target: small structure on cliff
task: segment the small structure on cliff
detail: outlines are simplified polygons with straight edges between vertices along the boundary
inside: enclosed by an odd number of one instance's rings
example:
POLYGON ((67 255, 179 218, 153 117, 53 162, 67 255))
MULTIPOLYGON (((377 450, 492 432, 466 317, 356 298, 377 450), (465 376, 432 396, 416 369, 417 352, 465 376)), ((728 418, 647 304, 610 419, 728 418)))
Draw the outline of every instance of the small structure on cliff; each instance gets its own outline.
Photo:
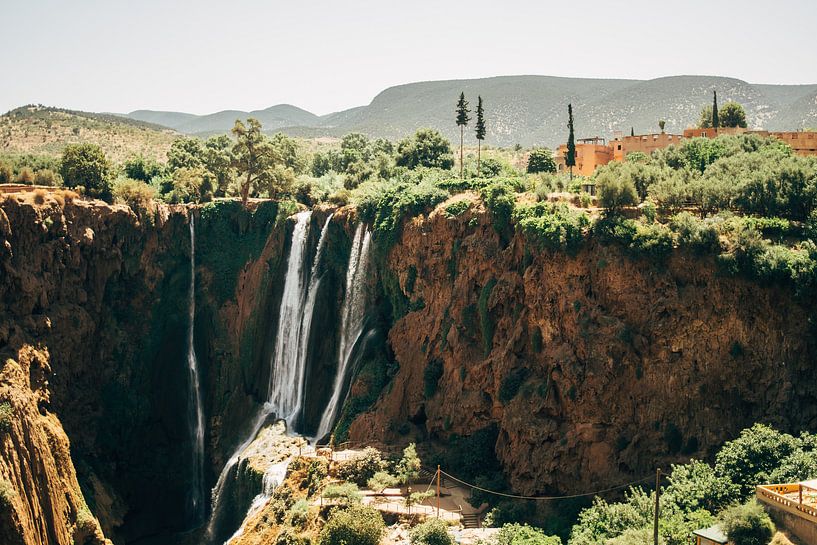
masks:
POLYGON ((763 503, 769 513, 776 523, 782 526, 806 543, 817 543, 817 479, 797 483, 761 485, 756 488, 756 498, 763 503))
POLYGON ((728 539, 719 526, 716 525, 708 528, 696 530, 691 533, 694 540, 694 545, 724 545, 728 543, 728 539))

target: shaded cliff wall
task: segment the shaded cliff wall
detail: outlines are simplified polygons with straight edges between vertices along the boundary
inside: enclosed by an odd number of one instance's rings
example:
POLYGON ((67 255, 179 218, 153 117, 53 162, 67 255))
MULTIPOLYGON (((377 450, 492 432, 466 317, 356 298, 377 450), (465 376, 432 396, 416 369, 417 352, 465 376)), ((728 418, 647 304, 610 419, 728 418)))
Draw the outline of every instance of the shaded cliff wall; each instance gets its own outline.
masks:
MULTIPOLYGON (((628 257, 621 248, 587 240, 577 255, 537 250, 517 233, 506 246, 496 234, 482 206, 476 201, 469 212, 452 219, 440 210, 409 221, 382 266, 381 277, 397 276, 400 285, 391 292, 392 308, 401 309, 387 339, 399 369, 370 410, 357 417, 350 427, 350 439, 406 442, 412 438, 446 439, 494 426, 499 430, 494 450, 513 489, 526 493, 586 491, 648 475, 656 466, 691 456, 702 457, 755 421, 764 421, 791 431, 817 428, 817 384, 810 380, 816 354, 810 310, 797 303, 785 289, 759 286, 755 282, 720 275, 713 261, 676 251, 666 264, 628 257)), ((370 395, 372 381, 359 376, 352 391, 360 398, 370 395)))
MULTIPOLYGON (((26 199, 8 198, 0 202, 0 359, 15 359, 27 345, 50 355, 42 385, 31 387, 49 401, 38 403, 43 414, 58 417, 71 441, 71 456, 87 503, 109 537, 122 544, 150 537, 155 542, 173 542, 171 535, 190 526, 184 499, 190 483, 189 434, 186 425, 186 340, 189 270, 188 208, 160 206, 153 218, 139 218, 126 207, 58 199, 48 194, 40 205, 26 199)), ((206 392, 208 489, 221 466, 223 453, 239 430, 232 426, 264 399, 257 389, 269 379, 264 374, 271 313, 285 232, 277 203, 260 203, 251 213, 232 201, 201 206, 198 242, 196 344, 206 392), (233 420, 224 425, 222 415, 226 412, 233 420)), ((21 498, 47 489, 56 498, 67 485, 51 481, 51 473, 43 473, 48 486, 29 489, 21 477, 12 483, 21 498)), ((29 522, 14 523, 26 540, 37 511, 16 511, 29 522)), ((72 503, 63 521, 47 521, 51 532, 61 533, 76 506, 72 503)), ((25 451, 33 466, 48 465, 47 452, 25 451)), ((19 458, 7 458, 8 467, 19 467, 19 458)), ((24 384, 7 389, 25 392, 24 384)))

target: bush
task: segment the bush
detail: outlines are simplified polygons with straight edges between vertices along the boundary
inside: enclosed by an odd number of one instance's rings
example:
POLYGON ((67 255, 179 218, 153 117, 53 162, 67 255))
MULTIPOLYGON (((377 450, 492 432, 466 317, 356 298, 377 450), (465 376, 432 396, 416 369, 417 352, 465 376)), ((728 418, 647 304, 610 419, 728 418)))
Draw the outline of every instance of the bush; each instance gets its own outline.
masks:
POLYGON ((357 505, 344 509, 333 509, 327 522, 320 534, 319 545, 378 545, 385 531, 385 524, 379 512, 371 508, 357 505))
POLYGON ((511 219, 513 214, 516 198, 514 185, 507 180, 502 179, 493 181, 484 187, 480 192, 483 200, 491 215, 492 220, 492 224, 496 232, 504 239, 510 238, 510 233, 511 219))
POLYGON ((14 411, 12 405, 8 402, 0 403, 0 433, 7 433, 11 431, 13 427, 14 417, 14 411))
POLYGON ((113 186, 112 194, 116 202, 126 204, 135 212, 141 216, 152 214, 155 208, 154 200, 155 194, 155 189, 141 181, 130 179, 119 179, 113 186))
POLYGON ((367 485, 369 489, 377 493, 382 493, 387 488, 395 487, 399 481, 396 477, 385 471, 378 471, 373 477, 368 480, 367 485))
POLYGON ((736 545, 767 545, 774 534, 775 528, 769 516, 758 502, 753 500, 748 503, 730 508, 721 515, 721 528, 726 534, 730 542, 736 545))
POLYGON ((445 207, 444 212, 447 218, 455 218, 461 215, 467 211, 470 207, 470 201, 462 199, 454 202, 445 207))
POLYGON ((453 545, 454 541, 448 530, 448 524, 441 519, 431 518, 413 528, 409 534, 409 540, 412 545, 453 545))
POLYGON ((387 470, 387 462, 382 457, 380 453, 377 449, 368 446, 362 453, 349 460, 340 463, 337 469, 337 478, 354 483, 359 486, 365 486, 367 483, 376 473, 387 470))
POLYGON ((17 494, 12 485, 9 481, 0 478, 0 511, 5 512, 11 509, 13 501, 17 494))
POLYGON ((557 536, 547 536, 541 529, 535 528, 525 524, 512 523, 503 525, 496 536, 496 545, 561 545, 561 539, 557 536))
POLYGON ((514 211, 513 217, 519 228, 528 240, 540 247, 554 251, 563 250, 574 253, 581 245, 584 239, 584 231, 591 223, 586 213, 577 211, 563 204, 540 203, 532 205, 520 206, 514 211))
POLYGON ((16 182, 22 184, 31 185, 34 180, 34 173, 31 168, 27 167, 22 167, 19 172, 16 179, 16 182))
POLYGON ((345 483, 328 485, 324 490, 322 494, 323 498, 330 500, 337 500, 339 504, 349 506, 347 505, 358 504, 362 501, 362 495, 357 485, 353 483, 347 482, 345 483))
POLYGON ((38 185, 55 187, 62 184, 62 179, 57 173, 50 169, 42 169, 37 171, 34 176, 34 184, 38 185))
POLYGON ((600 205, 612 213, 616 212, 624 207, 637 205, 639 201, 635 185, 629 178, 618 176, 614 173, 609 173, 596 176, 596 188, 600 205))
POLYGON ((3 160, 0 164, 0 184, 5 184, 13 182, 14 176, 12 166, 8 163, 3 160))
POLYGON ((303 499, 300 499, 295 502, 289 510, 287 518, 290 525, 294 527, 301 528, 305 527, 309 517, 309 504, 307 500, 303 499))

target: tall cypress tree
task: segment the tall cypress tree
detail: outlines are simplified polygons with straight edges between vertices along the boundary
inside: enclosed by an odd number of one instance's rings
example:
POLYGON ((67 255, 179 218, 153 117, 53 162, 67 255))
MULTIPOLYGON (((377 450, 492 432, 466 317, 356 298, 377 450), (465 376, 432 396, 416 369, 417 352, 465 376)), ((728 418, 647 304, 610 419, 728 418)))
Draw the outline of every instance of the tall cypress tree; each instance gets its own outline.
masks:
POLYGON ((712 127, 716 129, 719 128, 720 123, 719 120, 719 116, 717 98, 717 92, 713 90, 713 97, 712 120, 712 127))
POLYGON ((633 137, 635 136, 634 131, 634 127, 631 127, 631 136, 633 137))
POLYGON ((481 96, 478 96, 478 103, 476 113, 475 131, 478 142, 478 153, 477 176, 480 176, 481 164, 481 141, 485 139, 486 132, 484 119, 483 102, 481 96))
POLYGON ((567 150, 565 158, 565 164, 570 168, 570 179, 572 182, 573 174, 573 167, 575 166, 576 152, 574 136, 574 125, 572 108, 572 104, 568 104, 568 122, 567 126, 569 130, 569 134, 567 144, 567 150))
POLYGON ((468 103, 465 99, 463 91, 461 93, 456 110, 457 115, 456 120, 456 124, 460 127, 461 131, 460 162, 460 174, 462 179, 464 177, 463 164, 463 152, 464 132, 464 128, 468 123, 470 119, 469 116, 468 103))

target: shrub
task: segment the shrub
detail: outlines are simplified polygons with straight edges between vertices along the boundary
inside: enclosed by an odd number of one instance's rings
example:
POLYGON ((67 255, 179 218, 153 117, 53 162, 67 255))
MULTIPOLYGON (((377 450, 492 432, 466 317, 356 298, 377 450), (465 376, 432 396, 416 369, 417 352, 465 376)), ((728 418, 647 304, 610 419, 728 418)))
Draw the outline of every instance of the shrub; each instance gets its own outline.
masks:
POLYGON ((34 190, 33 195, 33 202, 37 205, 43 205, 46 201, 46 197, 48 193, 44 190, 39 188, 34 190))
POLYGON ((36 171, 34 177, 34 185, 53 186, 58 186, 62 184, 62 181, 60 177, 57 173, 50 169, 43 169, 36 171))
POLYGON ((758 502, 753 500, 743 505, 735 506, 726 510, 721 516, 721 527, 726 534, 730 542, 740 545, 767 545, 775 532, 775 528, 769 516, 758 502))
POLYGON ((439 380, 442 378, 444 369, 443 368, 443 362, 438 359, 432 359, 426 366, 424 370, 424 395, 426 399, 433 397, 437 390, 439 380))
POLYGON ((14 411, 12 405, 8 402, 0 403, 0 433, 7 433, 11 431, 13 426, 14 418, 14 411))
POLYGON ((5 512, 11 509, 13 500, 16 496, 16 492, 10 482, 0 478, 0 511, 5 512))
POLYGON ((275 545, 310 545, 311 541, 308 537, 300 537, 290 528, 284 528, 279 534, 275 541, 275 545))
POLYGON ((677 233, 679 246, 691 248, 694 252, 702 254, 713 253, 717 253, 721 248, 717 224, 711 220, 701 220, 687 212, 682 212, 673 217, 670 222, 670 227, 673 232, 677 233))
POLYGON ((445 207, 444 214, 449 218, 455 218, 461 215, 467 211, 470 207, 470 201, 462 199, 454 202, 445 207))
POLYGON ((377 493, 380 493, 387 488, 395 487, 398 483, 398 478, 385 471, 378 471, 373 477, 368 480, 367 485, 369 489, 377 493))
POLYGON ((148 183, 156 176, 162 174, 163 169, 155 160, 149 159, 141 155, 129 157, 123 164, 123 171, 126 177, 148 183))
POLYGON ((348 482, 344 483, 327 485, 322 494, 323 498, 330 500, 337 500, 339 504, 346 505, 359 504, 362 500, 362 495, 358 487, 355 483, 348 482))
POLYGON ((22 184, 31 185, 34 180, 34 173, 31 168, 27 167, 22 167, 19 172, 16 179, 16 182, 22 184))
POLYGON ((600 205, 605 208, 610 212, 617 212, 623 207, 636 205, 639 201, 635 185, 629 178, 619 176, 614 173, 610 173, 606 175, 599 175, 596 179, 596 188, 600 205))
POLYGON ((573 252, 579 248, 584 239, 584 231, 591 223, 586 213, 574 210, 563 204, 536 203, 538 204, 517 207, 513 215, 514 219, 526 238, 541 248, 545 248, 553 251, 562 250, 573 252))
POLYGON ((369 480, 377 473, 387 469, 387 464, 378 450, 372 447, 367 447, 363 452, 351 459, 340 463, 337 469, 337 477, 343 480, 352 482, 359 486, 365 486, 369 480))
POLYGON ((76 532, 86 536, 93 535, 96 531, 99 524, 87 506, 83 506, 78 510, 76 518, 76 532))
POLYGON ((13 170, 11 165, 4 161, 0 161, 0 184, 12 183, 14 178, 13 170))
POLYGON ((287 518, 290 525, 294 527, 303 528, 308 521, 309 515, 309 504, 307 500, 303 499, 300 499, 295 502, 289 510, 288 516, 287 518))
POLYGON ((561 545, 561 539, 557 536, 547 536, 541 529, 535 528, 525 524, 512 523, 503 525, 497 534, 496 541, 496 545, 561 545))
POLYGON ((385 532, 385 524, 379 512, 371 508, 362 506, 352 506, 347 509, 333 509, 327 522, 320 534, 319 545, 377 545, 385 532))
POLYGON ((448 530, 448 524, 441 519, 431 518, 413 528, 409 534, 409 540, 412 545, 453 545, 454 541, 448 530))
POLYGON ((484 355, 487 357, 490 353, 493 347, 494 328, 494 324, 488 308, 488 303, 492 292, 497 282, 493 278, 482 288, 478 302, 478 307, 484 355))
POLYGON ((115 201, 126 204, 135 212, 141 216, 153 213, 155 206, 154 202, 155 192, 153 187, 144 183, 144 182, 132 179, 120 179, 114 184, 112 192, 115 201))
POLYGON ((514 187, 505 180, 497 180, 490 183, 481 190, 481 195, 491 215, 493 227, 498 234, 505 239, 510 237, 509 232, 516 199, 514 187))

